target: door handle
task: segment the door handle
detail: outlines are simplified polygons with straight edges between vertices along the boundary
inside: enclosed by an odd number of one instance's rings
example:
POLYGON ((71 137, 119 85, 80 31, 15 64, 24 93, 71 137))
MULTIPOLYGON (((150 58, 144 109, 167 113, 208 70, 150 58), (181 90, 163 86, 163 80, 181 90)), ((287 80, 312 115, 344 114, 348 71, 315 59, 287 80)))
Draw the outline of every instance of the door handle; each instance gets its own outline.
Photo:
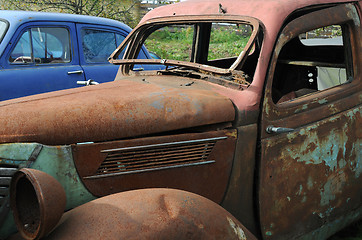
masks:
POLYGON ((294 131, 294 129, 292 128, 277 127, 273 126, 269 126, 266 128, 266 132, 270 134, 273 133, 284 133, 294 131))
POLYGON ((144 68, 140 67, 138 68, 133 68, 132 71, 144 71, 144 68))
POLYGON ((83 70, 77 70, 73 71, 67 72, 68 75, 73 74, 82 74, 83 72, 83 70))
POLYGON ((87 86, 92 85, 98 85, 99 83, 91 79, 90 79, 86 81, 77 81, 78 86, 79 85, 83 85, 87 86))

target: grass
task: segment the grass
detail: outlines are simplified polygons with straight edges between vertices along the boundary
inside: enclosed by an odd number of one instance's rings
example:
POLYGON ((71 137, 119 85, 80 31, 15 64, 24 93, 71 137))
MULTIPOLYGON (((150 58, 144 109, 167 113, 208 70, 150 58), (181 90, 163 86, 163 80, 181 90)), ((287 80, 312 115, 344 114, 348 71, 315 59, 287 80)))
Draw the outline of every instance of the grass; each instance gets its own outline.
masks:
MULTIPOLYGON (((193 34, 194 32, 192 27, 188 26, 184 28, 167 27, 153 33, 147 40, 145 44, 148 50, 155 53, 162 58, 185 61, 190 61, 190 57, 192 49, 193 34)), ((245 46, 250 38, 248 34, 243 34, 227 27, 222 27, 213 29, 210 40, 208 60, 238 56, 245 46)))

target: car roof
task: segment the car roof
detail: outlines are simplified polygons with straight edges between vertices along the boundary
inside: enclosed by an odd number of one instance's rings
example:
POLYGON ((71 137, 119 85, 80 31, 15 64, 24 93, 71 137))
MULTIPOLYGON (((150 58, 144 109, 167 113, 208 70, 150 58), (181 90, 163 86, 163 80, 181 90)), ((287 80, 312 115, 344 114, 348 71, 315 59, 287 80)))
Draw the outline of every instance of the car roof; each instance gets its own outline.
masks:
POLYGON ((128 34, 132 29, 128 26, 122 22, 105 18, 90 16, 73 14, 46 12, 23 11, 5 10, 0 10, 0 20, 6 20, 9 24, 7 32, 3 38, 4 39, 0 39, 0 55, 2 54, 6 46, 7 45, 2 43, 8 43, 16 30, 20 25, 25 24, 31 22, 68 22, 85 24, 102 25, 116 27, 123 30, 128 34))
POLYGON ((353 1, 349 0, 252 0, 254 1, 246 0, 189 0, 156 8, 147 13, 141 21, 143 22, 155 17, 163 17, 179 15, 201 15, 220 14, 219 6, 221 5, 226 12, 225 14, 236 15, 248 15, 262 20, 266 16, 277 16, 276 18, 283 19, 287 15, 298 9, 309 6, 336 3, 358 2, 357 0, 353 1))
POLYGON ((189 0, 178 3, 167 5, 152 10, 144 16, 140 23, 144 23, 153 18, 162 17, 182 16, 203 15, 212 15, 219 14, 228 15, 251 16, 261 21, 267 30, 278 31, 285 20, 290 14, 296 10, 310 6, 341 3, 356 2, 359 1, 337 0, 252 0, 254 1, 246 0, 189 0), (225 12, 226 13, 220 13, 220 5, 225 12))

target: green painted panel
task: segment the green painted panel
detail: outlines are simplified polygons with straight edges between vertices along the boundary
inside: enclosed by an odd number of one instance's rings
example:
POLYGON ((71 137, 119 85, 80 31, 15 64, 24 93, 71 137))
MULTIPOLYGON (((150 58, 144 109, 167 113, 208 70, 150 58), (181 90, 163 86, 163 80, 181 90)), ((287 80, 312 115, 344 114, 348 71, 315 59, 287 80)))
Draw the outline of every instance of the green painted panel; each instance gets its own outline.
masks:
POLYGON ((31 168, 35 169, 40 170, 47 173, 57 179, 64 189, 66 193, 67 199, 67 203, 66 208, 67 210, 75 207, 92 200, 96 198, 85 188, 78 175, 73 161, 72 151, 70 146, 44 146, 38 157, 36 161, 32 164, 31 168))

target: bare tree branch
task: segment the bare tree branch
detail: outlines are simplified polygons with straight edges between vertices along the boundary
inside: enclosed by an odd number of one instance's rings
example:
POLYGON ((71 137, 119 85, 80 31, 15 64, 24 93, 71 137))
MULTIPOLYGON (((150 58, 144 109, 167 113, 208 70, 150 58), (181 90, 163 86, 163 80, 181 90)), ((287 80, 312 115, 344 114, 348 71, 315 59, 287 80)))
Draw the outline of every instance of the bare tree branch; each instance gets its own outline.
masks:
POLYGON ((139 16, 139 14, 135 14, 135 5, 140 3, 142 0, 23 0, 6 0, 7 9, 27 10, 42 11, 52 11, 76 14, 83 14, 96 16, 100 16, 114 19, 122 21, 131 26, 135 26, 140 19, 135 19, 135 16, 139 16))

